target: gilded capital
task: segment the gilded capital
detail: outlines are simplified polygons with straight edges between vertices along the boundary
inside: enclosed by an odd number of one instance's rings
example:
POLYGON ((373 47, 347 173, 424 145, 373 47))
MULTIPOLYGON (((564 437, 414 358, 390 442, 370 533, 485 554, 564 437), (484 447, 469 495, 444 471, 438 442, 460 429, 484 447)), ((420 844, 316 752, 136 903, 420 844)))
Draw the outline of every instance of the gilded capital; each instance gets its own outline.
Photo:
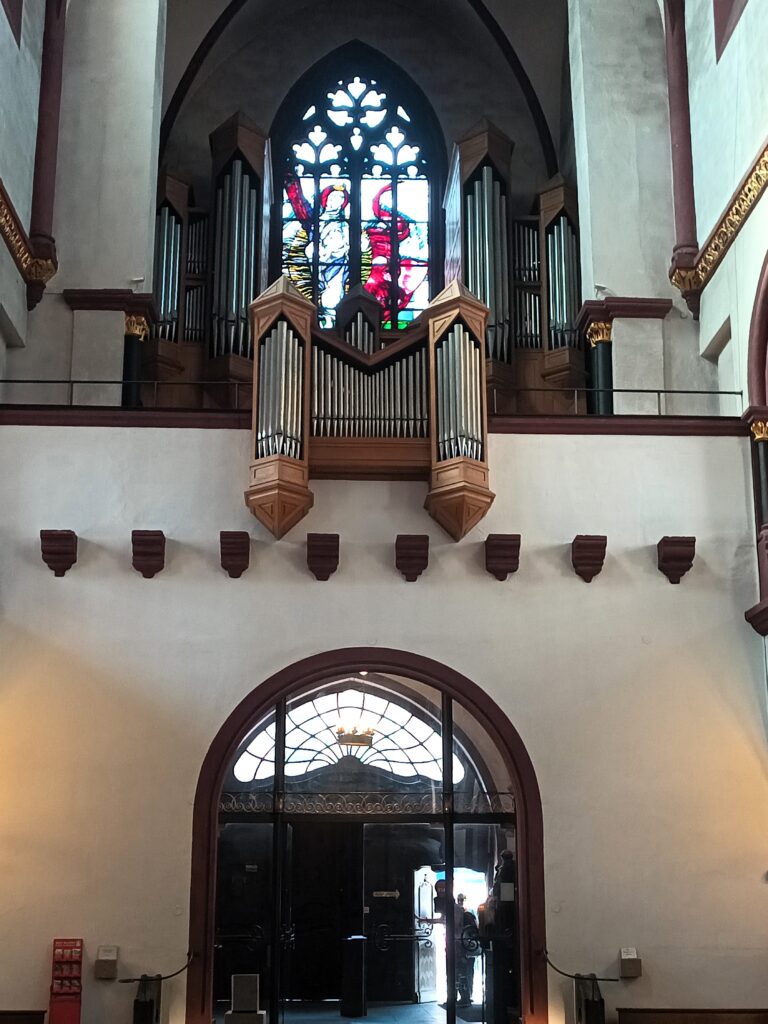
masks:
POLYGON ((146 339, 149 333, 149 325, 146 317, 140 315, 126 314, 125 321, 125 334, 139 337, 143 340, 146 339))
POLYGON ((56 272, 57 268, 56 264, 50 259, 32 258, 26 268, 26 275, 28 280, 45 284, 53 277, 56 272))
POLYGON ((768 421, 762 420, 756 420, 751 423, 750 427, 752 435, 755 441, 758 442, 768 441, 768 421))
POLYGON ((608 320, 606 321, 594 321, 589 324, 586 330, 586 337, 591 347, 595 347, 598 343, 610 343, 612 340, 612 322, 608 320))

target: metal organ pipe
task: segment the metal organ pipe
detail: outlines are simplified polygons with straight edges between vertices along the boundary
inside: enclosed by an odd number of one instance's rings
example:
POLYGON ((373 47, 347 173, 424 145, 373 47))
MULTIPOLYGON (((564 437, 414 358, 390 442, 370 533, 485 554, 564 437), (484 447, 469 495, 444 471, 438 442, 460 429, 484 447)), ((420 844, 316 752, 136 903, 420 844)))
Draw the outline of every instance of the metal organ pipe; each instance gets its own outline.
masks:
POLYGON ((548 290, 550 348, 578 345, 578 340, 574 326, 580 303, 579 269, 579 253, 576 232, 564 212, 557 219, 547 232, 548 290))
POLYGON ((294 458, 300 457, 302 440, 301 418, 303 389, 302 344, 286 320, 279 320, 259 345, 259 369, 257 439, 257 456, 284 455, 294 458))
POLYGON ((169 205, 165 204, 157 211, 155 232, 153 290, 158 314, 157 329, 158 337, 170 340, 178 340, 179 322, 179 298, 181 266, 182 223, 169 205))
POLYGON ((212 311, 212 355, 235 354, 247 357, 252 354, 248 317, 248 307, 254 295, 256 274, 256 252, 258 229, 259 190, 257 177, 242 159, 236 158, 219 180, 216 192, 214 238, 214 277, 212 311))
POLYGON ((313 436, 376 437, 427 437, 428 410, 426 386, 426 348, 399 357, 385 366, 370 370, 352 365, 339 354, 325 350, 316 345, 313 349, 310 422, 313 436))
POLYGON ((481 406, 480 353, 472 337, 462 324, 454 324, 446 336, 435 348, 435 375, 438 459, 443 460, 459 457, 483 459, 483 447, 481 406))

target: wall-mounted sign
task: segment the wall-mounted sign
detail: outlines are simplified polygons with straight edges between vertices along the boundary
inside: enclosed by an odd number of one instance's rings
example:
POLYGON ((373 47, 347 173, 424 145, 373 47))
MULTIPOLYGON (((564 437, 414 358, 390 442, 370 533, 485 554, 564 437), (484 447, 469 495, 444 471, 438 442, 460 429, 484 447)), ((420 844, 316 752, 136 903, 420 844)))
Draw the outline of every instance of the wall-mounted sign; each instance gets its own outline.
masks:
POLYGON ((384 898, 399 899, 400 897, 400 893, 398 889, 393 891, 374 891, 372 895, 375 898, 384 898))

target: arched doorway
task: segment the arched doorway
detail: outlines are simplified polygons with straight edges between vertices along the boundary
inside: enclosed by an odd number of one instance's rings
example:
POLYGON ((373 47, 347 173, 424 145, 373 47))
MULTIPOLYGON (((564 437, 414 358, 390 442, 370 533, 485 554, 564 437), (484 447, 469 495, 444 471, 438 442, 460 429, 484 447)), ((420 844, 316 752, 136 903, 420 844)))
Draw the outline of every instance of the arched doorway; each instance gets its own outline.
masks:
POLYGON ((367 967, 370 1001, 398 1003, 397 1021, 415 1000, 422 1021, 501 1021, 514 1012, 532 1022, 545 1022, 547 1013, 541 801, 533 768, 521 739, 505 715, 477 685, 445 665, 407 652, 375 648, 350 648, 313 656, 278 672, 246 697, 225 722, 205 758, 195 797, 190 905, 190 966, 187 1001, 187 1024, 208 1024, 229 973, 261 973, 264 999, 273 1009, 267 1024, 338 1018, 340 1009, 359 1016, 360 980, 367 967), (448 910, 460 889, 474 883, 466 905, 477 914, 479 937, 469 918, 448 910), (255 920, 248 925, 233 907, 251 907, 255 920), (483 884, 492 896, 478 907, 483 884), (304 883, 322 898, 308 901, 304 883), (235 897, 230 884, 236 872, 240 895, 235 897), (334 895, 320 893, 323 878, 334 895), (367 941, 350 942, 352 935, 366 935, 367 941))

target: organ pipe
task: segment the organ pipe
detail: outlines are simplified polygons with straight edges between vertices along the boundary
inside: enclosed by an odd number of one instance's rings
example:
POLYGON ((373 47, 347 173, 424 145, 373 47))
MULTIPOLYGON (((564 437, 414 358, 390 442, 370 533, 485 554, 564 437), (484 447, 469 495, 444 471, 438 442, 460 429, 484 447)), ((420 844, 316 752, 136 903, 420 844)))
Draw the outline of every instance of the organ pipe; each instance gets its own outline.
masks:
POLYGON ((575 328, 580 302, 578 242, 575 229, 565 213, 561 213, 547 228, 546 233, 548 287, 547 292, 549 331, 549 345, 551 349, 578 346, 578 337, 575 328))
POLYGON ((259 344, 258 404, 256 450, 258 459, 278 454, 297 459, 301 458, 302 442, 301 432, 303 399, 303 348, 300 339, 285 319, 279 319, 259 344))
POLYGON ((483 435, 481 389, 481 353, 470 333, 461 323, 454 323, 446 335, 435 347, 436 440, 439 461, 465 456, 475 460, 483 460, 483 435))
POLYGON ((256 280, 256 253, 258 242, 259 183, 256 174, 243 159, 236 156, 220 175, 216 186, 213 264, 212 337, 212 357, 228 354, 251 357, 252 347, 248 323, 248 307, 254 296, 256 280))
POLYGON ((513 331, 509 281, 509 240, 507 198, 504 184, 490 164, 486 164, 467 185, 464 200, 465 232, 465 279, 470 291, 489 308, 489 316, 486 331, 487 357, 509 363, 511 359, 513 331))
POLYGON ((512 231, 513 271, 514 282, 513 319, 513 343, 516 348, 531 349, 541 349, 539 226, 536 218, 525 218, 514 221, 512 231))
POLYGON ((157 212, 155 226, 154 267, 153 292, 158 316, 156 326, 157 336, 167 340, 178 341, 179 317, 179 302, 183 225, 182 220, 168 203, 163 203, 157 212))
POLYGON ((337 353, 314 343, 312 352, 310 418, 312 436, 324 437, 428 437, 427 364, 425 347, 409 351, 387 365, 370 369, 354 366, 337 353))

